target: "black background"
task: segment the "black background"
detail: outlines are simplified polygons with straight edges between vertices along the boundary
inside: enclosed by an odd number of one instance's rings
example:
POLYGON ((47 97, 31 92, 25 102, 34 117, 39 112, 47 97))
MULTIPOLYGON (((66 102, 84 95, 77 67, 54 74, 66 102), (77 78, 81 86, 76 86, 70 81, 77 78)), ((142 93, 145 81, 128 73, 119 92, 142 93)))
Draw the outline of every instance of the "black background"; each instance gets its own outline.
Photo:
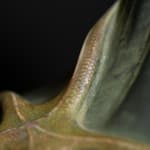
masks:
POLYGON ((93 25, 108 8, 112 5, 115 0, 62 0, 28 0, 10 0, 8 1, 1 1, 0 4, 0 62, 0 91, 5 90, 13 90, 17 92, 21 92, 30 90, 36 87, 39 87, 45 84, 49 84, 53 85, 63 81, 70 77, 74 69, 82 44, 86 35, 89 30, 93 25))

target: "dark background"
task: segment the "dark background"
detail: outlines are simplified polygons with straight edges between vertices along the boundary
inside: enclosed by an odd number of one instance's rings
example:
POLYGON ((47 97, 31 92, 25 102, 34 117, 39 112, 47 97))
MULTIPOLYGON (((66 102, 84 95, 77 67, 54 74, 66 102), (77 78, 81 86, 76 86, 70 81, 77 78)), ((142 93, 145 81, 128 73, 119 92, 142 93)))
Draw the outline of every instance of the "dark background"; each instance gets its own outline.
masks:
POLYGON ((8 1, 1 1, 0 4, 0 73, 0 91, 5 90, 13 90, 17 92, 21 92, 28 91, 36 87, 39 87, 45 84, 49 84, 53 85, 62 82, 71 77, 73 71, 81 48, 84 39, 88 31, 104 12, 112 5, 115 0, 62 0, 64 1, 58 0, 10 0, 8 1))

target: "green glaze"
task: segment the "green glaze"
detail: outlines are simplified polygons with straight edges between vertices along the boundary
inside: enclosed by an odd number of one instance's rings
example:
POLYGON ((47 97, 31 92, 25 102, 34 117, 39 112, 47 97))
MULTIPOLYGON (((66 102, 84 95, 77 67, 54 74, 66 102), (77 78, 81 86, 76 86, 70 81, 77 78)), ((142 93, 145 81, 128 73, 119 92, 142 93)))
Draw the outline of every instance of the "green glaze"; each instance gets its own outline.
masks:
POLYGON ((21 96, 12 92, 5 92, 1 93, 1 109, 2 115, 0 127, 0 150, 74 150, 150 150, 150 130, 144 130, 146 119, 139 123, 147 109, 143 109, 138 112, 135 111, 137 106, 141 109, 140 104, 145 104, 146 99, 139 100, 134 93, 134 86, 139 87, 137 90, 142 86, 136 86, 138 74, 142 74, 141 68, 150 48, 150 0, 118 0, 114 6, 94 25, 87 36, 83 45, 75 71, 69 83, 58 96, 42 104, 32 104, 21 96))

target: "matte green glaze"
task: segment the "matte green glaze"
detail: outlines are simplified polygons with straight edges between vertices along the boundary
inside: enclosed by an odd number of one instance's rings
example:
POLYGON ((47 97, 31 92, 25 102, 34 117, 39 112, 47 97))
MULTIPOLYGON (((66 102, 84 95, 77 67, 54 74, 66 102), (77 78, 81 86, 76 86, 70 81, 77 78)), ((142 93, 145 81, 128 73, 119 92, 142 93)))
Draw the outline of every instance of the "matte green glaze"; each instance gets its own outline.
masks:
POLYGON ((150 0, 120 0, 98 21, 90 31, 83 45, 77 65, 71 80, 67 86, 57 97, 42 104, 31 104, 24 98, 12 92, 7 92, 1 93, 1 110, 3 113, 0 126, 0 149, 3 150, 55 150, 150 150, 150 134, 149 130, 140 130, 144 128, 145 119, 142 125, 136 126, 140 121, 143 112, 130 111, 137 106, 134 97, 134 90, 132 93, 132 88, 141 69, 143 63, 147 55, 150 48, 150 0))

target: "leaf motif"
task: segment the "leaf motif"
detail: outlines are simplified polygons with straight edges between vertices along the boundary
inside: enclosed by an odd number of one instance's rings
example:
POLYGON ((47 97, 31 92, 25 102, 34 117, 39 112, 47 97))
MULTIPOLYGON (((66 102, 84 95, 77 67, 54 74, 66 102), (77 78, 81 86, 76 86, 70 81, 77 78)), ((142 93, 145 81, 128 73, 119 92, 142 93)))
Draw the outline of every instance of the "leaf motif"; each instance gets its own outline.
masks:
POLYGON ((96 23, 89 33, 83 45, 81 52, 73 77, 65 90, 53 100, 50 101, 43 104, 32 104, 30 103, 22 97, 12 92, 5 92, 0 94, 2 115, 0 127, 0 149, 5 150, 24 150, 22 149, 37 150, 100 150, 150 150, 150 145, 143 141, 139 141, 135 138, 125 136, 121 134, 114 133, 105 130, 104 128, 112 118, 113 114, 120 108, 120 104, 123 103, 128 92, 136 78, 142 65, 150 47, 150 27, 149 10, 150 2, 147 0, 122 1, 117 2, 106 14, 105 16, 96 23), (143 20, 144 17, 148 17, 146 21, 143 20))

